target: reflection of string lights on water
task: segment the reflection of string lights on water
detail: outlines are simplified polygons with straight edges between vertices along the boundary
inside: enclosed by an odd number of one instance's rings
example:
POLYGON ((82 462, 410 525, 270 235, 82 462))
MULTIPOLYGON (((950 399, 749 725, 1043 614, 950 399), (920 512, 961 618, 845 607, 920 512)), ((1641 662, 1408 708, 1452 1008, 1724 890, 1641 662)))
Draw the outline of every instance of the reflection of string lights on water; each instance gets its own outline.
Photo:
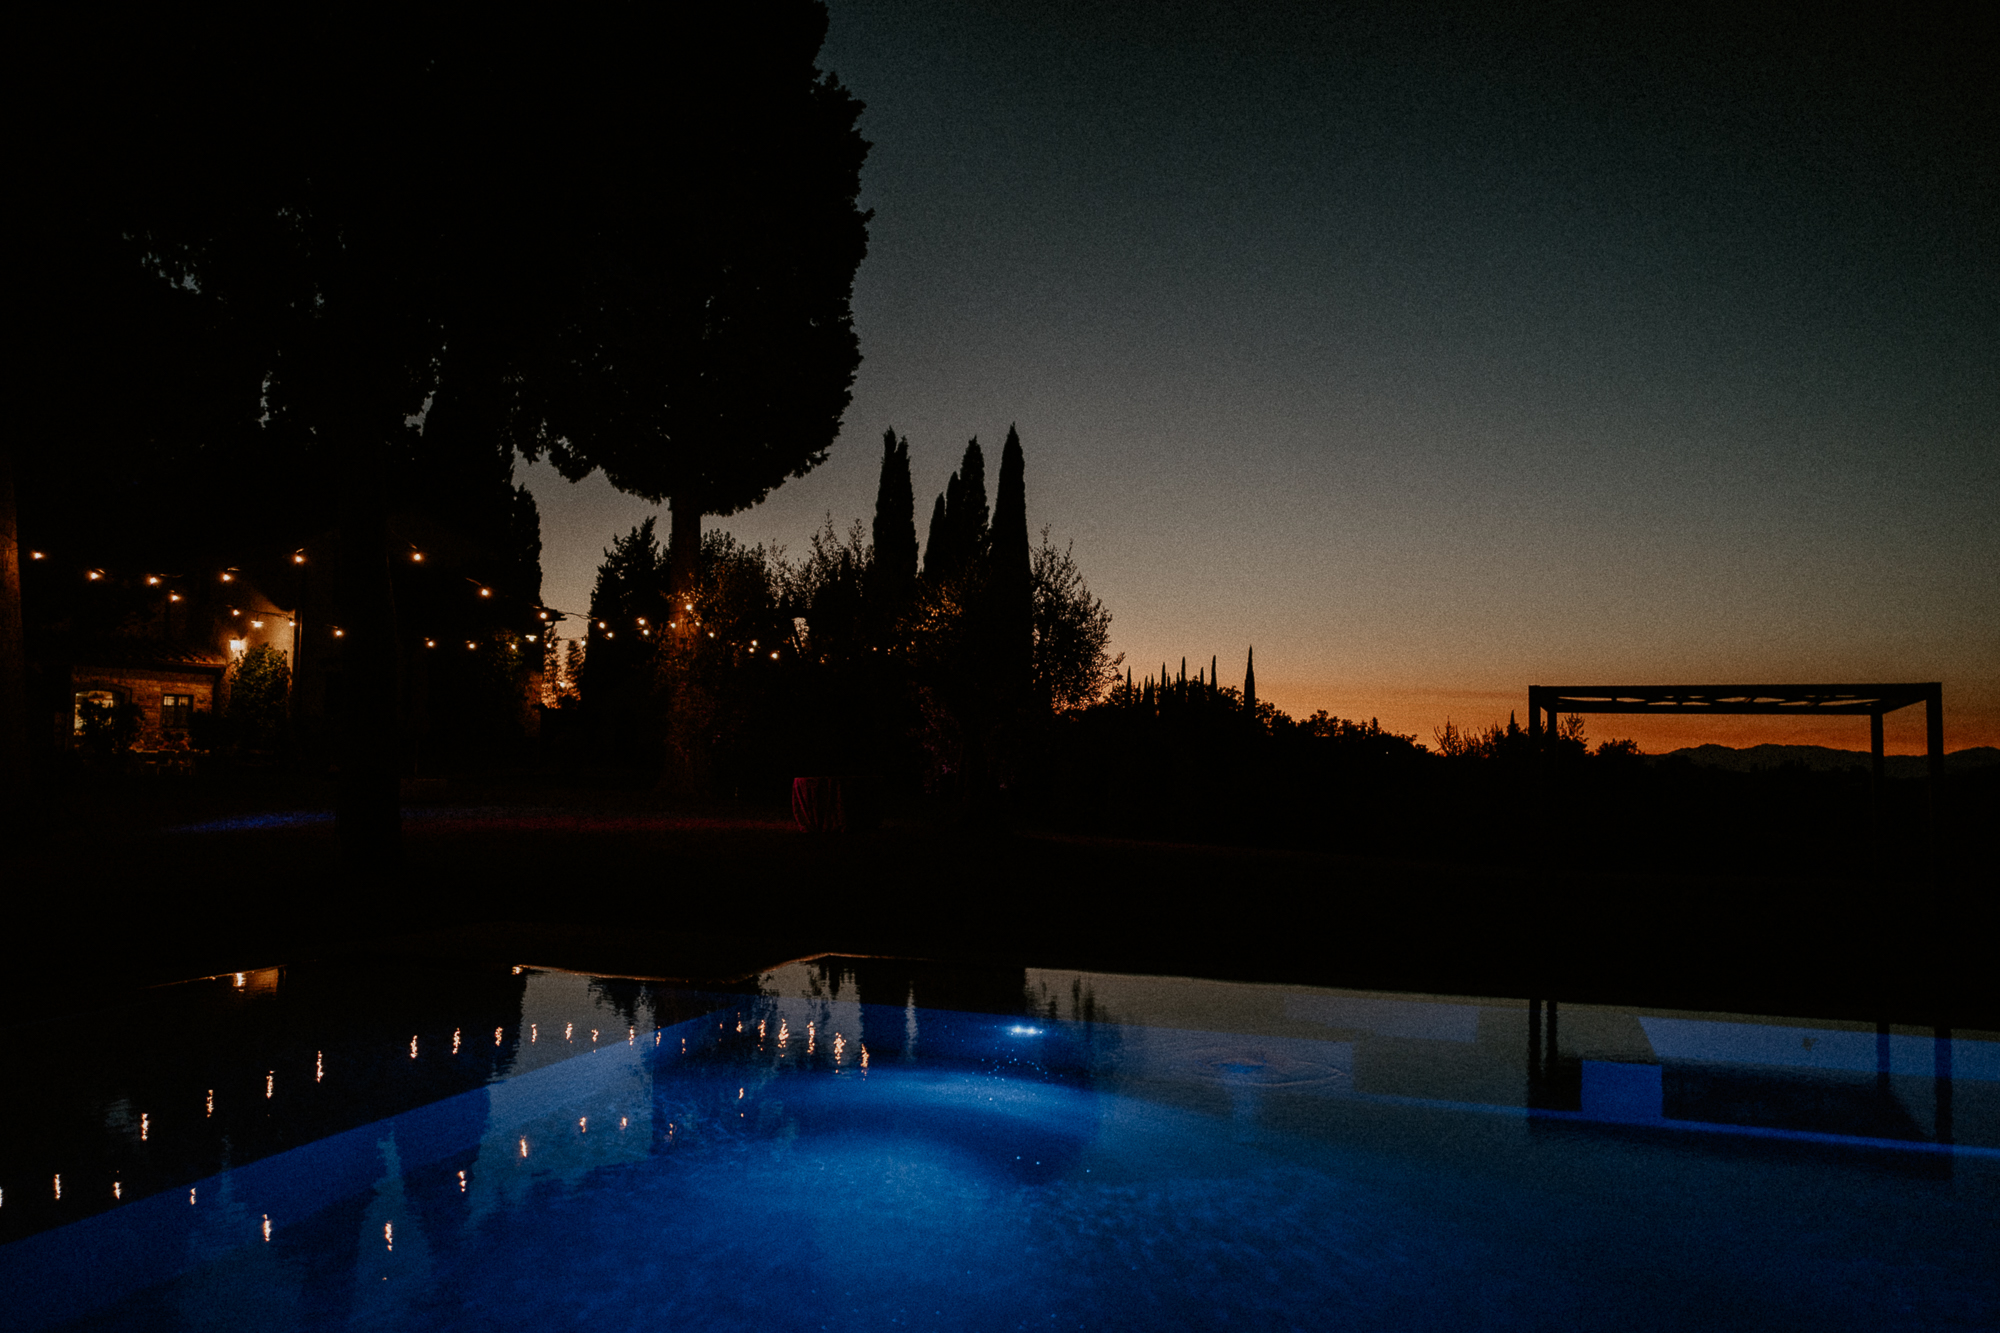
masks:
POLYGON ((149 1136, 149 1115, 146 1113, 142 1113, 140 1127, 141 1131, 140 1135, 142 1142, 147 1140, 149 1136))
POLYGON ((869 1056, 865 1043, 859 1047, 860 1067, 865 1070, 868 1066, 869 1062, 869 1056))
POLYGON ((781 1024, 778 1039, 781 1047, 789 1044, 790 1036, 788 1021, 781 1019, 781 1024))
POLYGON ((519 1153, 521 1157, 525 1159, 529 1154, 529 1150, 527 1141, 524 1136, 519 1139, 519 1153))
POLYGON ((587 1133, 587 1117, 579 1117, 579 1133, 587 1133))
POLYGON ((455 1028, 452 1041, 451 1053, 455 1055, 459 1053, 461 1038, 461 1030, 455 1028))
POLYGON ((502 1044, 502 1037, 503 1029, 497 1026, 494 1033, 494 1043, 497 1048, 502 1044))
POLYGON ((53 1179, 54 1183, 54 1196, 55 1200, 60 1201, 62 1194, 62 1186, 60 1173, 54 1175, 53 1179))
POLYGON ((323 1052, 316 1052, 315 1071, 315 1082, 320 1082, 323 1078, 323 1052))
POLYGON ((393 1222, 385 1222, 384 1227, 385 1245, 387 1250, 393 1252, 393 1222))
POLYGON ((574 1027, 573 1023, 565 1023, 564 1036, 566 1042, 573 1040, 573 1033, 574 1027))
POLYGON ((808 1026, 808 1055, 811 1055, 816 1050, 816 1026, 813 1022, 809 1021, 808 1026))
POLYGON ((837 1066, 841 1061, 846 1043, 844 1037, 841 1033, 835 1032, 833 1045, 835 1062, 837 1066))
POLYGON ((410 1041, 410 1058, 415 1060, 418 1056, 418 1038, 414 1034, 410 1041))
POLYGON ((271 1239, 272 1227, 268 1214, 264 1214, 262 1224, 262 1236, 264 1241, 268 1243, 271 1239))
POLYGON ((531 1044, 538 1042, 538 1024, 531 1024, 531 1044))
POLYGON ((192 1188, 191 1187, 189 1195, 189 1203, 192 1207, 196 1205, 196 1189, 192 1188))
POLYGON ((460 1188, 462 1194, 466 1193, 468 1182, 466 1169, 458 1171, 458 1180, 460 1188))
POLYGON ((205 1114, 212 1118, 214 1107, 214 1098, 213 1089, 207 1091, 205 1114))

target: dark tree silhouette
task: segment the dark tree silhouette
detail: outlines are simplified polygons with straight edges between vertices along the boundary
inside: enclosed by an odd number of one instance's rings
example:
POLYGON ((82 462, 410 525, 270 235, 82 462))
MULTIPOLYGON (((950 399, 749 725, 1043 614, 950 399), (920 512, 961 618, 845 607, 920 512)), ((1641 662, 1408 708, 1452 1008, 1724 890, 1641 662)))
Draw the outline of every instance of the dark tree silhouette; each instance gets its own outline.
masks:
POLYGON ((1254 669, 1254 645, 1248 651, 1246 662, 1246 673, 1243 694, 1243 705, 1246 713, 1254 719, 1257 714, 1257 702, 1254 669))
POLYGON ((1024 455, 1016 428, 1010 425, 1002 456, 989 546, 991 617, 996 661, 1006 693, 1017 694, 1028 685, 1034 642, 1035 589, 1027 527, 1024 455))
POLYGON ((937 579, 943 575, 943 563, 942 554, 949 541, 947 534, 947 493, 940 493, 935 499, 927 531, 924 552, 924 576, 928 579, 937 579))
POLYGON ((924 576, 934 582, 958 577, 983 555, 988 536, 989 514, 983 456, 976 437, 969 441, 958 470, 953 473, 934 513, 930 539, 925 552, 924 576))
POLYGON ((616 488, 671 507, 669 562, 678 592, 694 584, 704 516, 736 513, 824 461, 840 426, 860 354, 850 309, 853 276, 866 250, 868 217, 855 205, 868 144, 855 128, 862 107, 835 78, 814 68, 828 19, 820 4, 787 3, 707 8, 705 39, 648 43, 630 127, 609 127, 621 150, 590 191, 591 235, 581 283, 543 373, 530 380, 520 402, 530 431, 521 443, 532 458, 542 448, 572 481, 600 467, 616 488))
POLYGON ((878 609, 875 617, 882 625, 892 625, 906 613, 914 592, 918 569, 913 488, 906 437, 899 441, 893 429, 885 431, 883 455, 873 525, 873 558, 869 569, 870 593, 878 609))

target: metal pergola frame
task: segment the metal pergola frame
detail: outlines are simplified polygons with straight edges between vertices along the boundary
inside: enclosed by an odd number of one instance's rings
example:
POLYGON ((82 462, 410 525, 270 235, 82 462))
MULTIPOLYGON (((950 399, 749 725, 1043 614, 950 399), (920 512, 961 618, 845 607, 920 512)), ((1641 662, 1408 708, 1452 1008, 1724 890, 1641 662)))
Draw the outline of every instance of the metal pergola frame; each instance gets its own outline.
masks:
POLYGON ((1729 715, 1805 716, 1866 715, 1870 720, 1872 776, 1879 783, 1884 773, 1883 717, 1887 713, 1920 703, 1925 706, 1928 772, 1934 795, 1943 770, 1942 683, 1938 682, 1877 684, 1687 685, 1647 686, 1529 686, 1530 736, 1540 738, 1546 713, 1548 730, 1553 735, 1560 714, 1729 715))

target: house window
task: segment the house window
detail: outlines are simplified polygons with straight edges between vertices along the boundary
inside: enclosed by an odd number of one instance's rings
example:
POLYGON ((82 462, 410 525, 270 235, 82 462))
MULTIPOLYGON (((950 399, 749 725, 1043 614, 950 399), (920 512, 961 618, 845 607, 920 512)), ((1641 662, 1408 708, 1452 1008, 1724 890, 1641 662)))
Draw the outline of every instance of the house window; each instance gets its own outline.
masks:
POLYGON ((84 735, 88 724, 95 720, 108 729, 120 700, 117 694, 108 690, 77 691, 74 696, 74 735, 84 735))
POLYGON ((180 731, 188 728, 194 705, 194 696, 187 694, 175 694, 169 693, 162 696, 161 717, 162 730, 180 731))

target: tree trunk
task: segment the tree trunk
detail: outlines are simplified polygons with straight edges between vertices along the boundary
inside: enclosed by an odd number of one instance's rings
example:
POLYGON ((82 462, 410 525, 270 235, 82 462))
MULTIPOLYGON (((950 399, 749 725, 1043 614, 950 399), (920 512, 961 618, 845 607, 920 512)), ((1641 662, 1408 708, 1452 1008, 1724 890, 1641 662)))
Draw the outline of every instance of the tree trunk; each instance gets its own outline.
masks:
POLYGON ((671 591, 677 598, 695 590, 699 575, 702 511, 695 503, 670 499, 670 531, 668 553, 669 576, 671 591))
POLYGON ((335 817, 343 861, 350 870, 366 872, 389 868, 399 861, 401 846, 399 789, 400 719, 399 661, 400 651, 388 557, 385 450, 373 431, 363 425, 350 454, 339 531, 344 626, 348 644, 362 650, 346 654, 344 707, 336 725, 336 751, 340 767, 335 817))
POLYGON ((695 639, 699 632, 683 608, 698 585, 702 511, 694 502, 672 501, 668 554, 668 574, 676 631, 671 654, 682 670, 663 681, 668 691, 666 757, 660 785, 667 794, 697 799, 708 795, 708 748, 713 718, 713 702, 694 677, 695 639))
POLYGON ((25 649, 21 597, 21 574, 12 446, 0 447, 0 811, 0 830, 11 835, 30 826, 24 804, 29 794, 25 649))

